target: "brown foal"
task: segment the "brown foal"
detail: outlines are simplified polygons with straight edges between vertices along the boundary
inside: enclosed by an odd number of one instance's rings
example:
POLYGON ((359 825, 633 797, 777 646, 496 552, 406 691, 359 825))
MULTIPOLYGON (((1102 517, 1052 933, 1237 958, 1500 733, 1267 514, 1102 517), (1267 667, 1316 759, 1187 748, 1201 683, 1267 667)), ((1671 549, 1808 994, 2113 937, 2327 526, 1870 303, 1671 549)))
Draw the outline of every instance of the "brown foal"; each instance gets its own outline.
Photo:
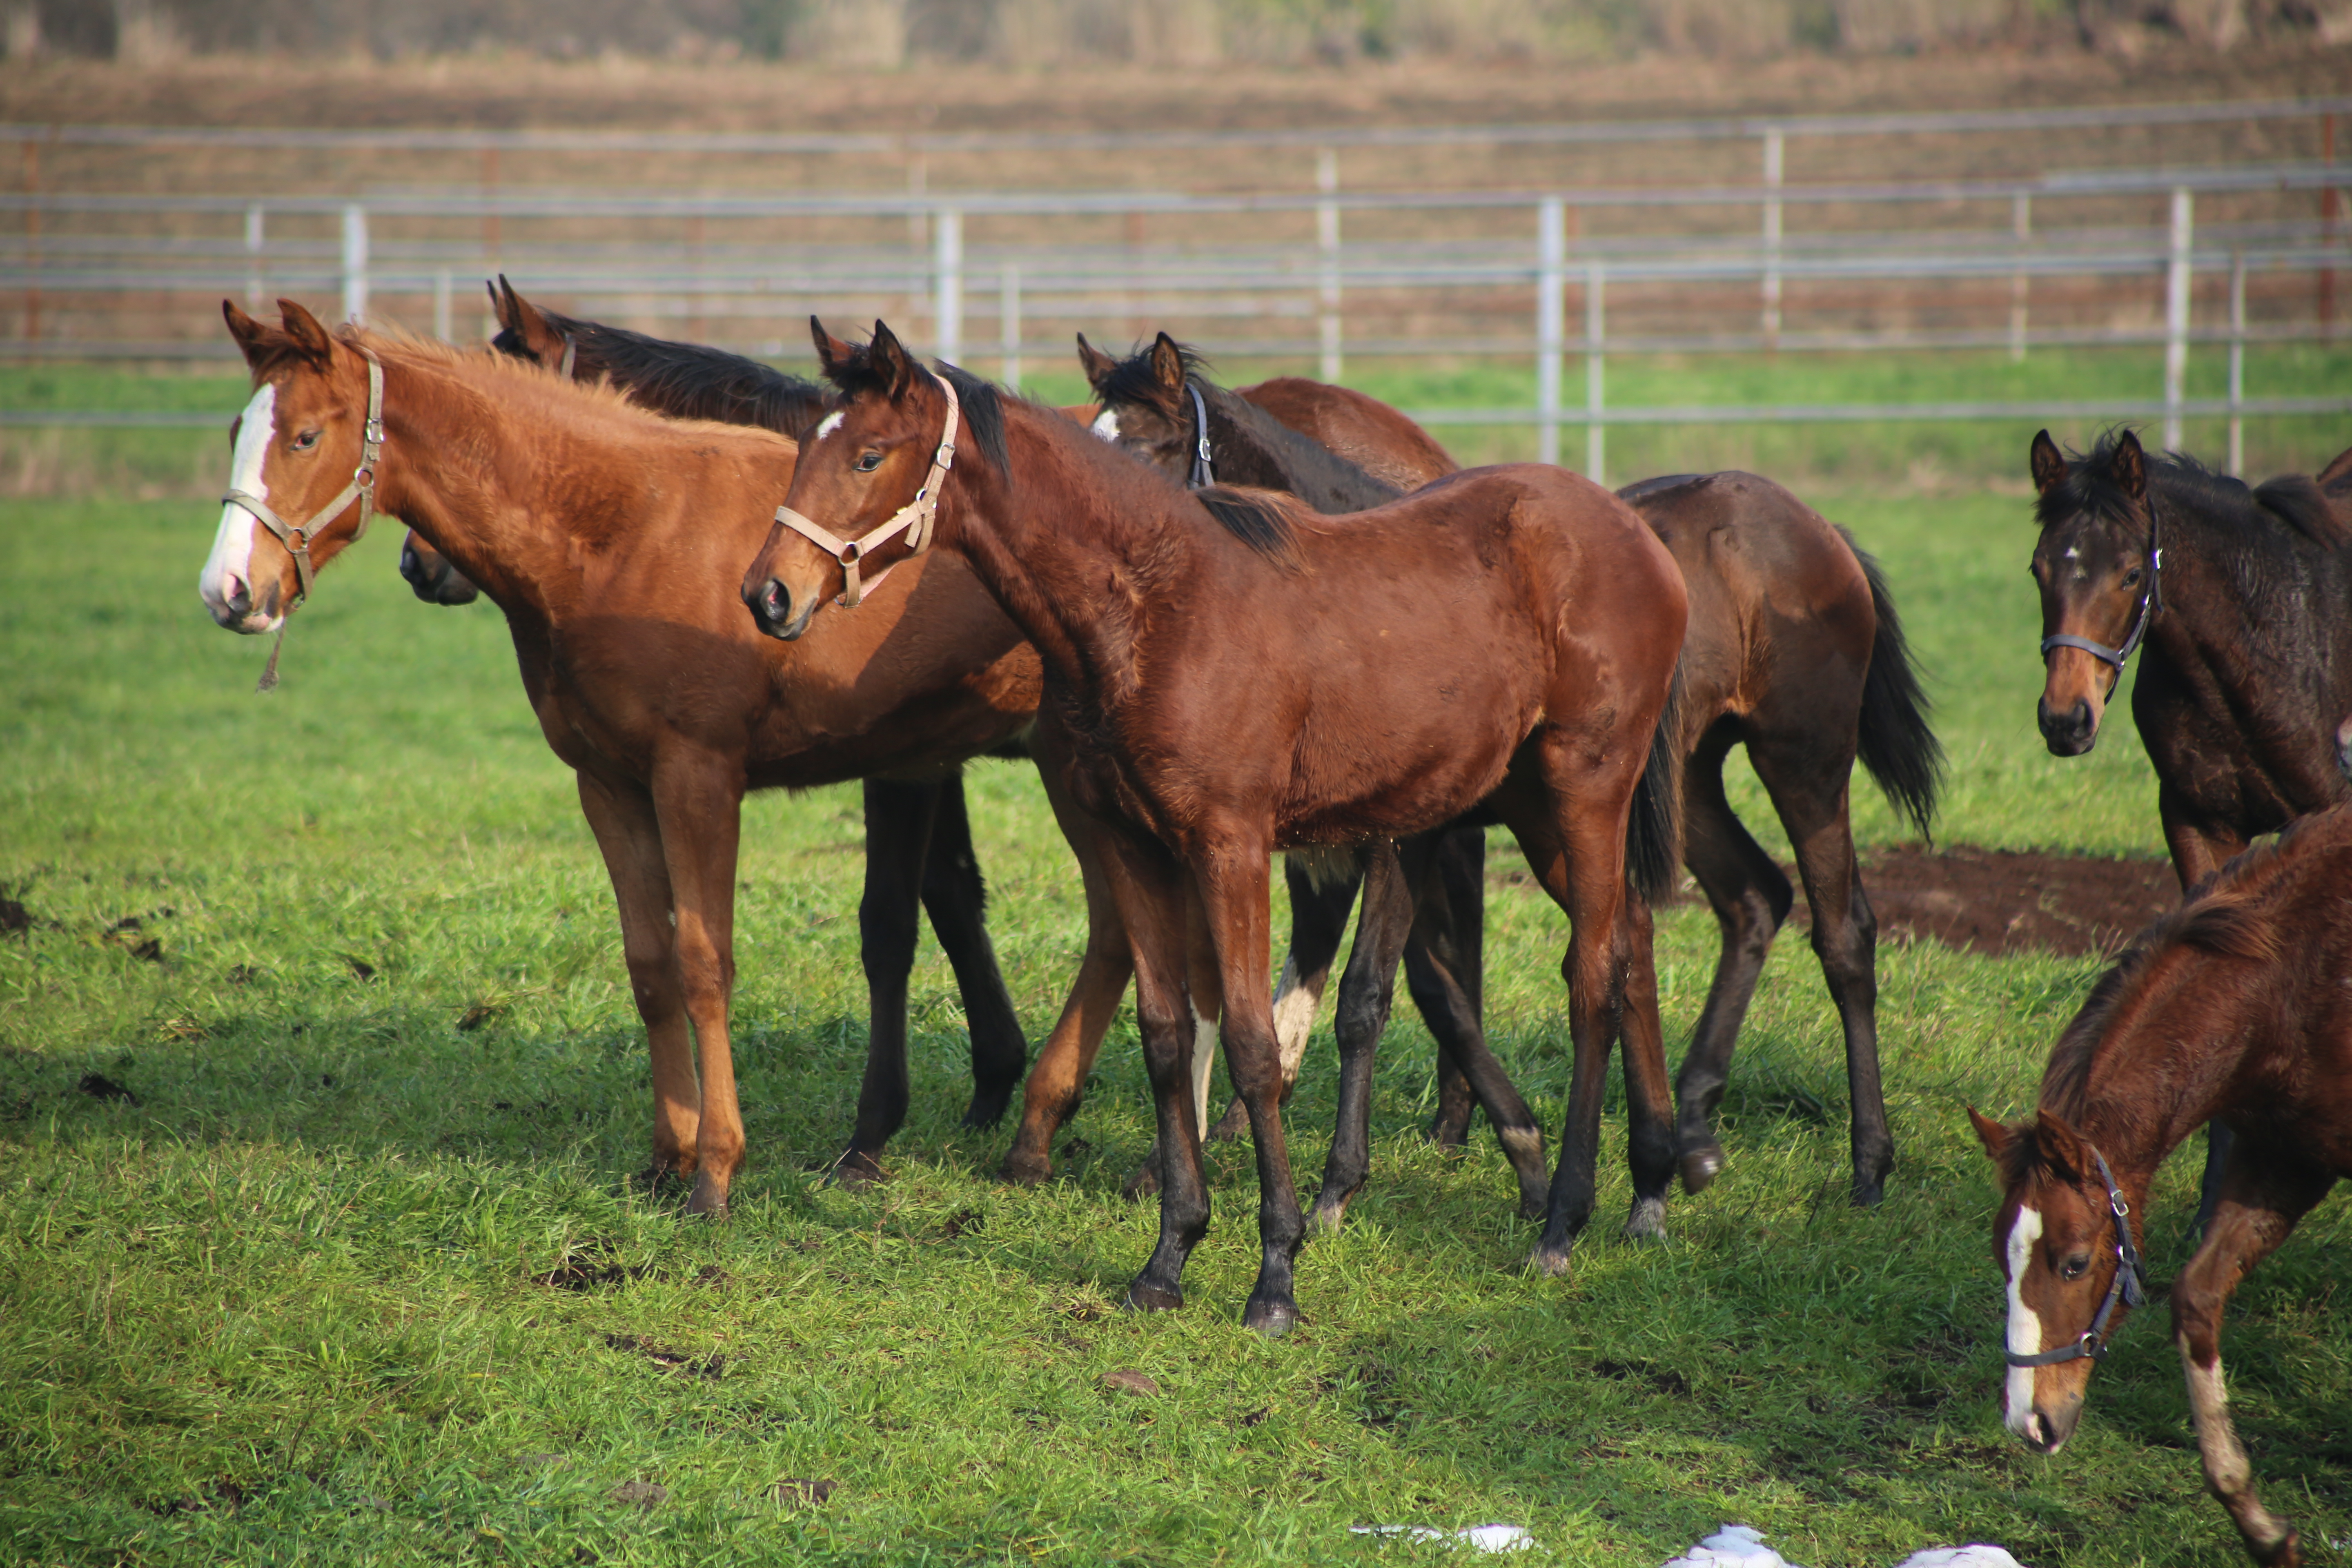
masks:
POLYGON ((1213 953, 1227 1064, 1252 1121, 1260 1183, 1261 1266, 1244 1321, 1272 1334, 1296 1322, 1292 1262, 1305 1234, 1282 1130, 1268 969, 1269 856, 1284 847, 1372 844, 1435 827, 1485 804, 1515 831, 1539 881, 1571 917, 1567 976, 1575 1052, 1570 1120, 1539 1263, 1564 1269, 1573 1235, 1590 1216, 1605 1066, 1622 1020, 1638 1159, 1672 1170, 1671 1119, 1645 916, 1624 887, 1625 832, 1683 639, 1686 596, 1670 556, 1623 502, 1564 470, 1525 465, 1472 472, 1335 528, 1285 497, 1231 490, 1194 495, 1111 450, 1051 410, 1009 399, 960 372, 926 372, 878 322, 871 347, 856 350, 812 325, 827 375, 845 394, 841 423, 812 437, 773 532, 743 577, 743 599, 770 635, 796 639, 849 584, 843 559, 856 552, 863 576, 904 562, 928 541, 968 563, 1040 651, 1046 674, 1036 744, 1081 806, 1103 824, 1104 866, 1128 935, 1163 1153, 1160 1242, 1129 1294, 1139 1308, 1180 1306, 1183 1263, 1210 1219, 1192 1088, 1188 954, 1213 953), (961 459, 940 475, 941 441, 955 440, 961 459))
MULTIPOLYGON (((913 563, 874 593, 865 616, 835 617, 792 648, 758 636, 731 589, 794 475, 795 444, 758 428, 659 419, 608 390, 576 386, 508 357, 345 328, 331 335, 299 305, 281 300, 282 330, 224 307, 257 388, 238 437, 236 484, 287 520, 309 516, 339 492, 360 461, 372 361, 382 372, 382 449, 372 474, 376 504, 410 523, 506 613, 542 733, 577 775, 580 800, 613 879, 634 995, 647 1032, 655 1093, 654 1171, 694 1177, 690 1211, 721 1211, 745 1149, 730 1047, 733 902, 742 793, 939 768, 1011 742, 1030 721, 1041 688, 1037 656, 954 554, 913 563)), ((294 558, 241 502, 227 506, 202 592, 221 625, 248 634, 277 628, 297 598, 294 558)), ((306 530, 313 565, 324 566, 350 542, 361 510, 353 502, 306 530)), ((869 1060, 865 1106, 894 1066, 869 1060)), ((992 1069, 1008 1094, 1023 1067, 1018 1057, 992 1069)))
POLYGON ((2004 1184, 1992 1245, 2008 1283, 2006 1425, 2030 1446, 2054 1454, 2076 1428, 2091 1374, 2121 1316, 2143 1296, 2137 1264, 2149 1184, 2165 1158, 2200 1126, 2213 1121, 2234 1131, 2216 1205, 2200 1245, 2170 1288, 2171 1317, 2208 1487, 2229 1512, 2255 1562, 2281 1565, 2303 1561, 2294 1527, 2264 1509, 2228 1412, 2219 1343, 2223 1306, 2238 1284, 2352 1168, 2352 807, 2305 816, 2270 847, 2246 851, 2141 937, 2105 975, 2052 1052, 2033 1119, 2011 1127, 1970 1112, 2004 1184))

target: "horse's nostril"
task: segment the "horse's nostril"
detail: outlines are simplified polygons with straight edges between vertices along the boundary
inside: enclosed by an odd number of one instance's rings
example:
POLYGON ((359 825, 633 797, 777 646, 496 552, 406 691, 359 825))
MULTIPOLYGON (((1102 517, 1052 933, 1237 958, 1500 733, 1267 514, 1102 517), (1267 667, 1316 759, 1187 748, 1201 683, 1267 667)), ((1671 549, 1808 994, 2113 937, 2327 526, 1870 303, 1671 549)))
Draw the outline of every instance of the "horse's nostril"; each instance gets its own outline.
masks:
POLYGON ((762 586, 760 594, 758 608, 761 617, 772 625, 781 626, 788 621, 790 605, 789 595, 778 581, 771 577, 762 586))
POLYGON ((249 585, 242 579, 232 574, 224 575, 224 601, 233 612, 243 614, 251 609, 249 585))

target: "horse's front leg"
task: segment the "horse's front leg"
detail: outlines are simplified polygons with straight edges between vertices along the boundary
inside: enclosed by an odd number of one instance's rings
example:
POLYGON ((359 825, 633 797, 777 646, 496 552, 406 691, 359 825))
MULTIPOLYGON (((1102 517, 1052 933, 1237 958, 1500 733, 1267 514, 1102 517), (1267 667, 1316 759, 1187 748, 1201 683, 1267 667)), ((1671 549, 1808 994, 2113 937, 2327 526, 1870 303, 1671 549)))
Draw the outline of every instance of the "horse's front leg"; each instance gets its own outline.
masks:
POLYGON ((1320 1191, 1314 1205, 1313 1220, 1318 1228, 1336 1231, 1344 1221, 1347 1207, 1368 1180, 1370 1107, 1378 1044, 1391 1009, 1397 966, 1415 914, 1414 872, 1426 878, 1431 858, 1427 835, 1412 846, 1414 865, 1408 873, 1395 842, 1382 839, 1366 847, 1359 930, 1340 984, 1337 1024, 1339 1062, 1338 1114, 1320 1191))
POLYGON ((938 787, 938 808, 924 864, 921 900, 957 980, 966 1016, 973 1079, 973 1095, 962 1121, 965 1127, 992 1126, 1001 1119, 1027 1066, 1027 1044, 985 925, 986 889, 973 847, 962 776, 960 772, 942 781, 938 787))
POLYGON ((598 845, 614 888, 633 997, 646 1031, 655 1101, 649 1181, 691 1176, 697 1169, 699 1091, 693 1064, 689 1027, 675 952, 671 888, 656 813, 650 796, 633 781, 602 776, 581 769, 575 776, 581 806, 598 845))
POLYGON ((2229 1512, 2252 1558, 2264 1565, 2301 1563, 2299 1539, 2293 1524, 2267 1511, 2255 1493, 2251 1463, 2228 1415, 2223 1371, 2219 1352, 2222 1308, 2238 1281, 2286 1238, 2298 1220, 2327 1193, 2333 1180, 2264 1160, 2241 1142, 2223 1179, 2221 1200, 2200 1247, 2173 1283, 2171 1305, 2176 1341, 2181 1355, 2202 1465, 2209 1489, 2229 1512))
MULTIPOLYGON (((2159 783, 2159 819, 2184 895, 2246 847, 2247 837, 2204 819, 2169 783, 2159 783)), ((2232 1136, 2227 1126, 2215 1121, 2207 1126, 2207 1157, 2200 1183, 2200 1205, 2191 1235, 2201 1236, 2210 1228, 2219 1204, 2232 1148, 2232 1136)))
POLYGON ((734 972, 732 925, 743 777, 739 761, 698 752, 657 759, 651 792, 674 900, 677 965, 686 1010, 695 1033, 699 1077, 698 1172, 688 1212, 724 1214, 732 1177, 743 1160, 745 1142, 732 1062, 729 1016, 734 972))
POLYGON ((919 896, 940 793, 937 783, 868 779, 863 788, 866 838, 865 885, 859 909, 860 955, 868 988, 868 1047, 850 1142, 834 1164, 833 1180, 860 1186, 882 1179, 881 1153, 907 1116, 910 1095, 908 1056, 908 986, 919 933, 919 896))
POLYGON ((1102 869, 1129 935, 1134 969, 1139 1025, 1155 1106, 1160 1157, 1160 1232, 1152 1256, 1129 1289, 1126 1304, 1139 1310, 1170 1310, 1182 1305, 1181 1276, 1191 1252, 1206 1232, 1210 1218, 1192 1075, 1193 1033, 1186 984, 1186 895, 1181 869, 1157 843, 1119 830, 1105 830, 1099 839, 1102 869))
POLYGON ((1223 1043, 1234 1089, 1249 1110, 1260 1184, 1261 1268, 1244 1315, 1244 1324, 1272 1338, 1286 1332, 1298 1320, 1293 1279, 1295 1259, 1304 1239, 1304 1221, 1293 1183, 1281 1118, 1283 1081, 1269 990, 1269 846, 1234 837, 1188 858, 1223 983, 1223 1043))

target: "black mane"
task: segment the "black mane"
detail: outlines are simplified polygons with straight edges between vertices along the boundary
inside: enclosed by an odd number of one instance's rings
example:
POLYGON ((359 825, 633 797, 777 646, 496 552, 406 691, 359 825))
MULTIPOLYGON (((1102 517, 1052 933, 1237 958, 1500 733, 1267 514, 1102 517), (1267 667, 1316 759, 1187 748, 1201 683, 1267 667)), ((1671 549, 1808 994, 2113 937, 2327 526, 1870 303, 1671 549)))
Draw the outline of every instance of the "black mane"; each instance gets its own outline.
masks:
MULTIPOLYGON (((760 362, 713 348, 652 337, 620 328, 540 310, 551 328, 577 345, 576 376, 586 381, 602 373, 635 401, 671 417, 698 418, 762 427, 799 439, 832 408, 835 401, 822 385, 778 371, 760 362)), ((503 330, 491 341, 495 349, 516 357, 530 357, 528 348, 511 330, 503 330)))
MULTIPOLYGON (((956 389, 961 424, 966 436, 1008 484, 1011 474, 1000 388, 953 364, 935 361, 933 369, 956 389)), ((867 391, 887 395, 888 381, 873 363, 869 345, 854 345, 847 360, 827 368, 826 377, 845 398, 867 391)), ((960 451, 966 442, 961 437, 958 443, 960 451)))
MULTIPOLYGON (((2256 488, 2212 470, 2192 457, 2179 453, 2146 453, 2145 459, 2149 487, 2157 496, 2162 525, 2194 520, 2243 540, 2290 535, 2333 552, 2350 543, 2317 483, 2306 475, 2290 475, 2271 479, 2256 488)), ((2104 432, 2088 454, 2069 454, 2067 478, 2036 500, 2037 521, 2044 529, 2085 511, 2103 521, 2137 528, 2142 522, 2113 469, 2122 429, 2104 432)))

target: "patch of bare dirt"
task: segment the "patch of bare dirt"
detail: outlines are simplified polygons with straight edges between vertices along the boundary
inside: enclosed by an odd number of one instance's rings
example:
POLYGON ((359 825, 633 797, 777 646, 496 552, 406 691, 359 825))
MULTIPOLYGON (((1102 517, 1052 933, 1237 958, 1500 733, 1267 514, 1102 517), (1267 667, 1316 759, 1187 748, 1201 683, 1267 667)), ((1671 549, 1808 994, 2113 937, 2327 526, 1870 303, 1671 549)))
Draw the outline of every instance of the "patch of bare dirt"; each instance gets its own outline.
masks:
MULTIPOLYGON (((1883 941, 1933 939, 1958 950, 1993 956, 2037 948, 2069 956, 2112 952, 2179 903, 2179 885, 2168 861, 2062 856, 1960 846, 1937 850, 1906 844, 1865 855, 1861 871, 1883 941)), ((1801 895, 1790 924, 1806 924, 1809 916, 1801 895)))

